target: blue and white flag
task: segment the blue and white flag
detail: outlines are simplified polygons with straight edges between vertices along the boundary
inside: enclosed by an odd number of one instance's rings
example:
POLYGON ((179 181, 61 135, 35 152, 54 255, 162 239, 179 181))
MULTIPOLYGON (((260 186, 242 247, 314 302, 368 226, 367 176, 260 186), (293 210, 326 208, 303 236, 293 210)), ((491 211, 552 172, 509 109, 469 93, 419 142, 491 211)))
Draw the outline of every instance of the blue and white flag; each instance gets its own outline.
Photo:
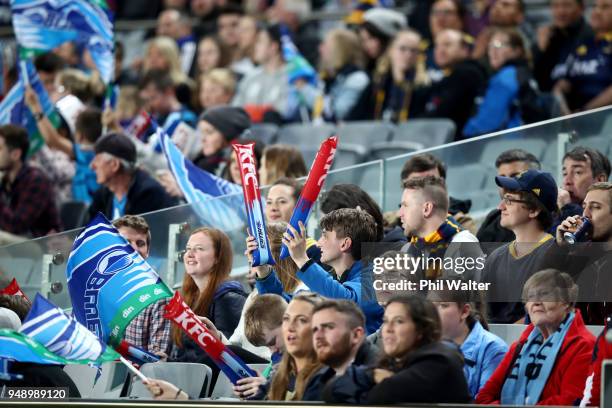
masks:
POLYGON ((35 119, 24 101, 25 85, 29 84, 38 97, 43 112, 56 129, 60 123, 60 118, 53 105, 43 85, 31 60, 26 59, 19 61, 18 80, 5 97, 0 104, 0 125, 11 124, 22 126, 27 130, 30 141, 30 146, 29 153, 32 154, 39 150, 45 143, 43 138, 39 131, 35 119))
POLYGON ((294 85, 297 80, 303 80, 312 86, 316 87, 318 82, 318 76, 316 71, 313 67, 300 52, 290 37, 288 28, 283 24, 281 27, 281 39, 283 59, 284 59, 287 65, 287 70, 289 82, 290 85, 294 85))
POLYGON ((170 169, 180 189, 188 202, 196 212, 202 223, 226 231, 234 230, 243 228, 245 224, 244 204, 242 190, 240 186, 216 176, 198 167, 185 157, 162 128, 158 126, 156 130, 170 169))
POLYGON ((66 360, 52 353, 39 343, 23 334, 9 329, 0 329, 0 359, 12 361, 24 362, 42 364, 67 364, 66 360))
POLYGON ((94 334, 73 318, 68 316, 59 308, 39 294, 37 294, 30 310, 19 331, 41 344, 50 351, 68 360, 87 360, 100 363, 106 361, 112 361, 118 358, 119 354, 107 346, 94 334))
POLYGON ((107 344, 118 346, 122 338, 126 327, 132 319, 148 306, 163 298, 172 297, 173 294, 147 262, 137 253, 102 214, 98 214, 76 238, 67 262, 67 281, 75 318, 88 329, 94 333, 107 344))
POLYGON ((13 27, 19 44, 25 52, 44 52, 52 50, 65 42, 72 41, 85 47, 89 52, 105 84, 109 83, 112 79, 114 62, 113 53, 113 28, 114 12, 105 0, 11 0, 11 8, 13 19, 13 27))

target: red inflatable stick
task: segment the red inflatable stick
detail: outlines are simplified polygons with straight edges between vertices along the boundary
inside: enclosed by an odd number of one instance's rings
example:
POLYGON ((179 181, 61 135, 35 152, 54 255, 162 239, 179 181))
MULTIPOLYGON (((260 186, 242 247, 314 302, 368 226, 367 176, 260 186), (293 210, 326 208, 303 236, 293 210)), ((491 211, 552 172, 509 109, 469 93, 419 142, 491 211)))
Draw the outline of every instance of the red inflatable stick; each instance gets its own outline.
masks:
POLYGON ((165 308, 165 313, 164 317, 174 322, 202 348, 228 377, 233 384, 236 384, 237 380, 257 375, 243 361, 224 345, 221 341, 214 337, 201 321, 184 301, 179 292, 175 292, 175 295, 165 308))
POLYGON ((261 195, 258 182, 253 149, 254 143, 244 145, 238 144, 232 145, 236 155, 241 175, 244 198, 248 221, 251 234, 256 238, 258 247, 253 253, 253 266, 267 265, 274 265, 274 260, 271 253, 265 222, 265 217, 261 200, 261 195))
POLYGON ((27 302, 31 304, 31 302, 19 286, 15 278, 13 278, 13 280, 4 289, 0 289, 0 294, 11 295, 16 295, 20 296, 26 300, 27 302))
MULTIPOLYGON (((301 194, 295 207, 289 223, 292 227, 299 231, 299 222, 300 220, 305 226, 313 205, 317 199, 323 185, 328 172, 332 166, 338 142, 337 136, 332 136, 322 143, 309 172, 308 177, 301 194)), ((287 247, 283 244, 281 248, 280 259, 285 259, 289 254, 287 247)), ((286 231, 290 234, 290 230, 286 231)))

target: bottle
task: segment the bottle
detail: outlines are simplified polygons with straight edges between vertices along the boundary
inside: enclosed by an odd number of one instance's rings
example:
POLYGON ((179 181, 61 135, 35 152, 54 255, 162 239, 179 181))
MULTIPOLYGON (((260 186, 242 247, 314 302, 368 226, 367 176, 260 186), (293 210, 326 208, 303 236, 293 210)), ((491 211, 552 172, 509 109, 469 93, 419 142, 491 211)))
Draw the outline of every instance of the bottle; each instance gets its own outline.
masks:
POLYGON ((584 217, 582 218, 583 224, 574 232, 564 232, 563 237, 565 242, 569 244, 575 244, 576 242, 580 242, 584 241, 587 236, 591 234, 592 230, 592 222, 588 218, 584 217))

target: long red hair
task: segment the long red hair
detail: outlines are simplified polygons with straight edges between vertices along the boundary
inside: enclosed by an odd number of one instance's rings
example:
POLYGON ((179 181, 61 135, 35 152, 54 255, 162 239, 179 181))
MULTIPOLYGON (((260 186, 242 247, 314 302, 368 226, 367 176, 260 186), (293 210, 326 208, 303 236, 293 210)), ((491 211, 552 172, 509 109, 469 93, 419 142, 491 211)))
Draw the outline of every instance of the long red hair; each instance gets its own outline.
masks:
MULTIPOLYGON (((181 292, 184 299, 188 306, 199 316, 205 316, 209 318, 208 311, 213 299, 215 293, 217 289, 229 276, 232 268, 233 254, 231 243, 229 237, 222 231, 214 228, 202 227, 194 230, 190 235, 190 237, 198 233, 203 233, 211 239, 214 250, 215 262, 209 274, 210 278, 206 287, 203 291, 199 290, 192 277, 186 273, 184 274, 181 292)), ((172 331, 172 337, 175 344, 180 347, 182 346, 182 330, 177 326, 173 324, 172 331)))

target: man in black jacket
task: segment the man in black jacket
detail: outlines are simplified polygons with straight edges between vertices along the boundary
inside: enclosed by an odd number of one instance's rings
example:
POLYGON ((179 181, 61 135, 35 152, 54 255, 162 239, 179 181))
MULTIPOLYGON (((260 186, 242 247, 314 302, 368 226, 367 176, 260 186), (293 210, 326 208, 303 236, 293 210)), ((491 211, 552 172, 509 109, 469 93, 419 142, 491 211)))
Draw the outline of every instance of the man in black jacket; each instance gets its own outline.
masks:
POLYGON ((435 41, 434 59, 436 63, 445 73, 444 78, 427 89, 415 93, 415 106, 424 106, 424 111, 415 116, 430 118, 449 118, 455 122, 457 131, 457 138, 461 135, 461 131, 468 119, 473 113, 475 99, 486 85, 487 77, 485 70, 479 63, 474 60, 468 59, 469 51, 469 44, 465 35, 458 30, 446 29, 437 34, 435 41))
POLYGON ((145 172, 135 167, 136 157, 136 147, 129 137, 119 133, 111 133, 99 139, 96 143, 94 149, 96 154, 90 166, 96 174, 96 181, 103 186, 94 193, 93 200, 89 208, 89 219, 93 218, 98 212, 102 212, 108 219, 115 219, 127 214, 136 215, 158 210, 177 205, 176 199, 167 194, 163 187, 155 180, 145 172))
POLYGON ((359 306, 355 302, 348 300, 327 300, 315 306, 312 318, 313 346, 317 355, 317 359, 325 366, 311 378, 306 387, 302 400, 307 401, 322 401, 322 389, 328 381, 335 377, 343 374, 350 365, 369 365, 374 364, 377 358, 378 350, 368 342, 365 336, 365 317, 359 306))

